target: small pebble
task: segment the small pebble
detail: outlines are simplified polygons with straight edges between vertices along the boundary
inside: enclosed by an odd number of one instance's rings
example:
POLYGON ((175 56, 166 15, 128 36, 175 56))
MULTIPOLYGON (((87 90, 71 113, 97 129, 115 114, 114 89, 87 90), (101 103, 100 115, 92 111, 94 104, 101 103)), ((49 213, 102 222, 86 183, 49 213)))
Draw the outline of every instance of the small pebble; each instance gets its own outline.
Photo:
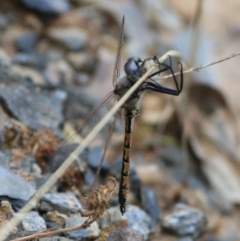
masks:
POLYGON ((14 211, 16 211, 23 207, 23 206, 35 192, 35 189, 25 180, 19 176, 0 165, 0 200, 8 200, 12 205, 14 211))
POLYGON ((140 231, 132 230, 134 229, 125 228, 123 229, 115 229, 111 232, 110 233, 108 238, 107 241, 123 241, 121 240, 128 241, 141 241, 145 240, 144 237, 144 236, 140 231))
MULTIPOLYGON (((102 147, 98 146, 94 146, 96 147, 89 148, 89 156, 87 160, 87 164, 96 171, 99 166, 99 164, 101 160, 103 151, 102 147)), ((108 172, 110 167, 108 161, 104 157, 102 164, 100 172, 103 174, 108 172)))
POLYGON ((149 236, 149 234, 153 232, 151 220, 147 213, 136 206, 130 204, 126 206, 126 211, 124 215, 120 214, 119 206, 110 208, 107 211, 109 212, 103 214, 99 220, 99 226, 102 228, 109 226, 109 219, 110 219, 112 223, 125 222, 126 222, 128 228, 139 232, 143 234, 145 241, 149 236))
POLYGON ((20 51, 24 52, 28 52, 32 51, 34 47, 37 42, 38 38, 38 34, 35 32, 29 32, 27 33, 26 33, 21 36, 17 39, 16 45, 19 50, 20 51))
POLYGON ((31 1, 33 0, 22 0, 23 3, 28 7, 35 10, 45 14, 61 14, 65 13, 70 10, 70 5, 68 1, 66 0, 50 0, 52 1, 46 0, 37 0, 31 1))
POLYGON ((161 225, 164 231, 180 236, 189 236, 193 238, 194 239, 198 238, 204 231, 206 227, 207 220, 205 214, 199 210, 196 209, 181 203, 175 205, 174 209, 172 214, 167 215, 163 217, 161 225))
POLYGON ((88 41, 88 36, 86 32, 85 31, 78 28, 52 28, 54 29, 50 29, 48 33, 49 37, 59 42, 65 46, 67 48, 72 51, 79 51, 84 49, 85 48, 88 41))
POLYGON ((22 220, 22 225, 25 231, 35 231, 37 232, 42 231, 46 229, 46 225, 44 219, 36 212, 33 211, 27 214, 26 214, 22 220))
POLYGON ((22 53, 17 54, 12 56, 10 59, 12 64, 23 66, 28 66, 34 69, 38 70, 42 70, 44 69, 46 65, 46 61, 45 57, 41 54, 35 52, 35 53, 22 52, 22 53))
MULTIPOLYGON (((93 222, 88 228, 70 232, 69 232, 64 235, 68 237, 71 239, 83 240, 85 238, 92 239, 96 239, 98 236, 100 232, 97 222, 93 222)), ((66 228, 71 228, 82 225, 87 219, 87 218, 79 216, 78 214, 73 214, 66 222, 66 228)))
POLYGON ((82 206, 80 202, 78 200, 73 194, 67 193, 47 193, 42 196, 41 201, 40 210, 43 211, 57 211, 61 213, 67 213, 65 214, 72 213, 76 213, 82 206))
POLYGON ((155 193, 152 189, 145 187, 143 187, 142 190, 141 194, 142 202, 142 206, 143 208, 148 214, 151 218, 153 228, 155 228, 160 219, 161 211, 160 212, 160 207, 158 202, 157 197, 155 193))
POLYGON ((127 205, 126 213, 123 215, 127 218, 128 222, 128 228, 141 232, 144 236, 145 241, 153 231, 151 220, 148 214, 144 211, 138 207, 133 205, 127 205))

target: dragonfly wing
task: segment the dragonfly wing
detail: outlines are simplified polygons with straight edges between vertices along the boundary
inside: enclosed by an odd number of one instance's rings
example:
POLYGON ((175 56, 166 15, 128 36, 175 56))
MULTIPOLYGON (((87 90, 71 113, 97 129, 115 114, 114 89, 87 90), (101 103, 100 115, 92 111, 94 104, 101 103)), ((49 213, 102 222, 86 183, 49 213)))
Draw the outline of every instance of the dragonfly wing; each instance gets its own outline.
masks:
POLYGON ((113 81, 113 86, 115 87, 116 82, 120 75, 121 59, 121 50, 123 45, 124 29, 124 25, 125 17, 123 16, 121 28, 121 32, 118 45, 118 48, 115 61, 113 76, 112 83, 113 81))

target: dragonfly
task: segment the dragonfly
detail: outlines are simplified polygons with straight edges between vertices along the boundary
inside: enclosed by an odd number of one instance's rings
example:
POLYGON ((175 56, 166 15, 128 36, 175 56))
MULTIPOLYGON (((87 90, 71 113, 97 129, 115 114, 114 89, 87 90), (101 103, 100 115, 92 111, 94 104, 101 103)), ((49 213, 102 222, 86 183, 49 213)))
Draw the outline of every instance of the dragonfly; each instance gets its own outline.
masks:
MULTIPOLYGON (((114 68, 112 81, 113 83, 114 89, 106 98, 90 115, 91 117, 96 110, 101 108, 105 103, 114 97, 119 100, 152 66, 157 66, 157 70, 148 76, 146 80, 136 90, 123 105, 120 111, 122 112, 125 120, 125 128, 123 148, 122 162, 121 175, 118 196, 118 200, 120 207, 120 211, 123 216, 126 211, 126 204, 129 187, 130 157, 132 141, 132 133, 135 117, 139 115, 139 103, 144 91, 149 90, 170 95, 178 96, 181 92, 183 88, 183 68, 181 63, 179 60, 181 55, 176 51, 170 51, 161 57, 155 56, 143 59, 136 57, 132 57, 128 59, 124 66, 125 75, 120 78, 121 50, 123 45, 124 31, 124 25, 125 19, 123 16, 120 35, 114 68), (164 87, 157 82, 156 80, 163 72, 170 73, 172 77, 175 87, 175 89, 164 87), (178 68, 180 71, 180 82, 174 73, 178 68)), ((111 135, 109 135, 106 142, 105 147, 99 166, 97 173, 100 170, 106 151, 111 135)), ((114 127, 112 127, 110 132, 112 132, 114 127)))

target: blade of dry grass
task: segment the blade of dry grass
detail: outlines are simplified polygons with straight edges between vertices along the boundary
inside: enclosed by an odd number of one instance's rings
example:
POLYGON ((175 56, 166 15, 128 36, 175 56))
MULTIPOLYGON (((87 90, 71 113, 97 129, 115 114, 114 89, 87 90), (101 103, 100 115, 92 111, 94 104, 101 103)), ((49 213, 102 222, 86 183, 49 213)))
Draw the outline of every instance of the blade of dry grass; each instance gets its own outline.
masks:
MULTIPOLYGON (((19 213, 23 214, 29 212, 34 206, 35 208, 35 203, 39 201, 42 195, 46 193, 56 182, 58 179, 73 162, 75 159, 87 146, 101 130, 117 111, 139 86, 146 80, 147 76, 151 74, 157 66, 150 68, 127 92, 101 120, 93 129, 82 142, 70 155, 64 162, 42 187, 38 189, 34 196, 33 196, 19 212, 19 213)), ((4 240, 8 236, 11 231, 13 227, 17 226, 20 221, 19 217, 14 216, 9 223, 0 229, 0 241, 4 240)), ((196 67, 191 68, 183 72, 184 74, 193 72, 194 71, 198 71, 202 69, 222 62, 240 55, 240 51, 236 53, 231 55, 225 58, 206 64, 196 67)), ((164 76, 160 79, 165 79, 171 77, 171 75, 164 76)), ((174 75, 179 75, 179 72, 174 75)))
POLYGON ((202 15, 203 4, 203 0, 198 0, 197 3, 197 5, 194 17, 192 24, 192 30, 193 28, 192 34, 192 38, 191 45, 189 53, 190 53, 188 60, 188 63, 191 63, 189 64, 194 65, 197 52, 196 50, 198 49, 199 41, 200 27, 200 23, 202 15))
MULTIPOLYGON (((188 63, 190 66, 194 66, 198 48, 199 44, 200 26, 201 19, 202 15, 203 4, 203 0, 198 0, 196 8, 195 13, 191 26, 192 30, 192 34, 191 45, 189 53, 188 63)), ((184 179, 183 184, 185 183, 187 178, 188 178, 188 171, 190 167, 190 159, 189 154, 187 150, 187 143, 186 128, 186 124, 184 120, 183 123, 183 130, 181 139, 182 157, 185 178, 184 179)), ((192 86, 192 82, 190 82, 191 77, 190 73, 185 80, 185 84, 184 93, 182 97, 182 115, 184 116, 186 113, 188 109, 189 105, 190 87, 192 86)))

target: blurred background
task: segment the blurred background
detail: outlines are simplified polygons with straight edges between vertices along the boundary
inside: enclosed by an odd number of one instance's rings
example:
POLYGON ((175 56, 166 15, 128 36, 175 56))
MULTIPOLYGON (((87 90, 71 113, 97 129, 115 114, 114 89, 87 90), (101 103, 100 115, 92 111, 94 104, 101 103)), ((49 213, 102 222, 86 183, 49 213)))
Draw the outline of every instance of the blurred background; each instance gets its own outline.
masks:
MULTIPOLYGON (((122 19, 125 15, 124 42, 122 53, 122 75, 124 62, 130 57, 146 58, 155 55, 162 55, 173 48, 181 53, 184 69, 209 63, 240 51, 240 2, 236 0, 229 1, 173 0, 121 0, 88 1, 80 0, 16 0, 0 2, 0 82, 1 116, 0 120, 1 144, 1 151, 8 159, 6 166, 32 182, 36 182, 36 177, 31 168, 23 169, 23 162, 27 157, 32 156, 31 164, 39 167, 38 179, 54 172, 64 159, 64 154, 59 155, 58 145, 67 134, 63 130, 65 125, 74 134, 87 116, 113 88, 112 77, 120 32, 122 19), (48 132, 41 131, 47 128, 48 132)), ((169 230, 164 223, 164 217, 173 211, 175 203, 183 203, 201 211, 207 221, 198 228, 196 223, 193 233, 176 234, 174 235, 196 239, 204 232, 203 240, 238 240, 240 236, 239 228, 240 180, 240 138, 239 134, 240 112, 239 98, 240 94, 240 56, 199 71, 184 75, 184 88, 180 96, 176 97, 150 92, 144 94, 140 107, 140 114, 135 120, 132 156, 133 170, 130 179, 131 188, 128 201, 142 206, 155 222, 151 230, 152 236, 146 235, 149 240, 177 240, 176 236, 169 236, 157 228, 161 219, 162 230, 169 230), (148 197, 147 193, 153 193, 154 198, 148 197), (144 200, 145 196, 150 199, 144 200)), ((55 189, 59 191, 72 191, 79 197, 80 183, 91 183, 95 172, 88 175, 82 170, 71 168, 55 189)), ((110 164, 105 164, 103 176, 109 173, 119 179, 119 167, 121 163, 122 142, 116 139, 115 144, 110 145, 107 155, 110 164)), ((88 164, 97 167, 105 139, 101 136, 100 141, 95 143, 88 151, 95 164, 88 164), (101 147, 96 150, 96 143, 101 147)), ((161 85, 169 85, 169 79, 161 85)), ((98 116, 92 121, 97 124, 98 116)), ((91 130, 92 124, 86 129, 91 130)))

